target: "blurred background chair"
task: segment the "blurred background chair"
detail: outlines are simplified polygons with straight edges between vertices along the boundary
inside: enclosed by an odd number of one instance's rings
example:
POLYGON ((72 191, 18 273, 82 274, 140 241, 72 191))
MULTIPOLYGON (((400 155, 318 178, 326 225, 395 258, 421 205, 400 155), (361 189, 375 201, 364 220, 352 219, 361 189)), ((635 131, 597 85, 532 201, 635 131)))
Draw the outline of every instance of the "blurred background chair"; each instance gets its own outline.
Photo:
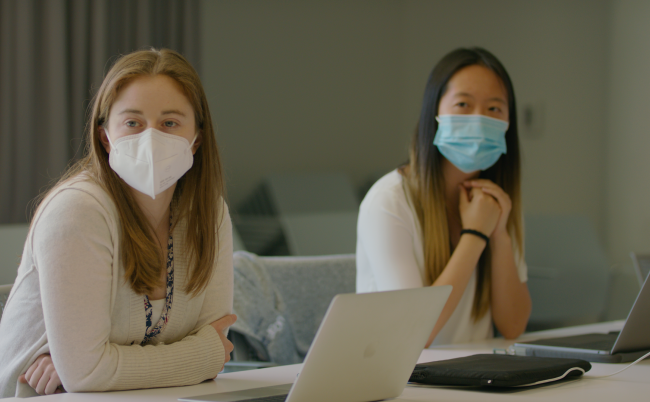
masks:
POLYGON ((235 347, 232 356, 232 361, 226 365, 226 371, 263 367, 273 364, 302 361, 334 296, 340 293, 354 293, 356 279, 355 258, 354 254, 304 257, 297 256, 283 257, 259 257, 253 254, 244 252, 236 252, 234 256, 235 282, 234 310, 238 315, 238 322, 230 329, 229 336, 235 347), (286 352, 292 356, 271 356, 267 348, 269 340, 265 339, 261 341, 237 330, 238 325, 246 324, 247 328, 255 327, 257 322, 251 315, 242 310, 251 299, 259 297, 258 291, 245 285, 246 279, 242 279, 241 275, 252 260, 261 269, 272 287, 274 308, 278 315, 277 320, 274 316, 259 332, 265 334, 285 330, 290 332, 285 334, 293 343, 295 349, 286 352), (246 295, 246 291, 256 293, 246 295))
POLYGON ((528 266, 528 285, 532 300, 532 311, 527 330, 539 330, 564 326, 585 324, 602 320, 608 300, 610 272, 604 252, 596 236, 595 229, 586 217, 575 215, 562 216, 554 215, 527 215, 525 221, 525 255, 528 266))
POLYGON ((22 253, 29 228, 29 224, 9 224, 5 225, 0 225, 0 319, 1 319, 12 285, 15 281, 17 274, 17 270, 21 259, 22 253))
POLYGON ((293 173, 273 174, 266 177, 248 197, 232 209, 233 226, 237 229, 243 244, 242 248, 259 255, 300 255, 305 256, 343 254, 354 253, 356 246, 356 224, 359 205, 358 194, 347 175, 339 172, 324 172, 322 173, 293 173))
POLYGON ((29 229, 29 224, 8 224, 6 225, 0 225, 0 285, 14 283, 16 278, 18 268, 29 229))
POLYGON ((637 254, 631 251, 630 256, 632 260, 635 271, 636 276, 639 283, 640 288, 642 287, 646 279, 650 273, 650 255, 644 254, 637 254))
POLYGON ((0 320, 1 320, 6 303, 10 292, 12 287, 12 285, 0 285, 0 320))

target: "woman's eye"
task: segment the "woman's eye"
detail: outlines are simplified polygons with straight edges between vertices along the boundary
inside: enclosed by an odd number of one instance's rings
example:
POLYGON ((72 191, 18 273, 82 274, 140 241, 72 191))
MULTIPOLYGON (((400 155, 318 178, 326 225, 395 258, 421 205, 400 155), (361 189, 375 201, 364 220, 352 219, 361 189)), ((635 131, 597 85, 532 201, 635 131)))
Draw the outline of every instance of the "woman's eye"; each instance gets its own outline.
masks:
POLYGON ((162 124, 164 124, 164 126, 169 128, 174 127, 178 124, 177 123, 172 121, 166 121, 162 124))
POLYGON ((469 105, 465 102, 460 102, 455 105, 457 106, 462 107, 466 107, 469 105))
POLYGON ((496 107, 491 107, 489 110, 492 112, 501 113, 502 111, 500 107, 498 107, 494 106, 496 107))
POLYGON ((137 126, 137 122, 132 120, 126 122, 126 126, 132 128, 137 126))

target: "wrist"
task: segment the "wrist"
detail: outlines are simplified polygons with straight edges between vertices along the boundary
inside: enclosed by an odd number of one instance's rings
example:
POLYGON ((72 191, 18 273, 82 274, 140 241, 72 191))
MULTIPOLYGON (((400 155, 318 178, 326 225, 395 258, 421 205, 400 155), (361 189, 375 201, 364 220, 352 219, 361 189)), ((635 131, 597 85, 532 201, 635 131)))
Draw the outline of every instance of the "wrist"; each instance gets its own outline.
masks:
POLYGON ((473 229, 462 229, 461 232, 461 236, 472 236, 482 240, 487 246, 490 242, 490 238, 487 234, 482 231, 473 229))
POLYGON ((475 254, 477 260, 487 247, 486 241, 480 237, 468 233, 466 234, 461 234, 459 242, 454 252, 459 251, 463 253, 463 254, 468 253, 471 255, 475 254))
POLYGON ((500 245, 507 244, 511 244, 511 239, 510 234, 506 231, 508 230, 496 230, 491 237, 490 246, 493 247, 500 245))
POLYGON ((476 266, 481 255, 483 254, 487 247, 486 242, 482 239, 476 236, 467 234, 461 236, 458 244, 453 251, 452 257, 457 254, 462 255, 465 259, 473 261, 471 265, 472 268, 476 266))

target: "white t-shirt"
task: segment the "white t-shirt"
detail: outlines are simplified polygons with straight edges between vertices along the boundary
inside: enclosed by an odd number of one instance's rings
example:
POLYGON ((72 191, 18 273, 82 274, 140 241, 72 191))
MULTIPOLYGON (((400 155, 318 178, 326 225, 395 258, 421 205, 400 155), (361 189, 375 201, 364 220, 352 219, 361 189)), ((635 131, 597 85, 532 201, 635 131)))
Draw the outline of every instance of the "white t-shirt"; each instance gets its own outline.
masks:
POLYGON ((153 326, 156 326, 162 315, 163 309, 166 303, 166 299, 164 297, 163 299, 155 300, 150 300, 150 302, 152 306, 152 313, 151 322, 153 326))
MULTIPOLYGON (((358 221, 356 258, 357 272, 356 290, 361 293, 423 287, 431 285, 431 281, 426 279, 422 235, 419 221, 406 192, 401 174, 396 169, 383 177, 374 184, 361 203, 358 221)), ((471 315, 477 278, 475 269, 457 307, 443 328, 434 340, 433 345, 456 343, 466 343, 493 337, 491 314, 490 310, 477 322, 471 315)), ((518 272, 521 282, 527 281, 527 265, 515 252, 515 259, 518 263, 518 272)))

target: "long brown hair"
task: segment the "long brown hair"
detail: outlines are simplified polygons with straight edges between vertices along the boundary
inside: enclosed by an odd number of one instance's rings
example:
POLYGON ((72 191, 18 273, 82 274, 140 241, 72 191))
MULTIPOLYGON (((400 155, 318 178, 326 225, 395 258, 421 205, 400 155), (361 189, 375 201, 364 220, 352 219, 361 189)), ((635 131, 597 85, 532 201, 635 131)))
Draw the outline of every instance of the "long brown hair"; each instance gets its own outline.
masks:
MULTIPOLYGON (((409 168, 405 183, 422 229, 425 265, 428 279, 433 283, 443 271, 451 256, 451 250, 445 198, 445 184, 442 167, 443 157, 433 143, 438 125, 435 118, 438 114, 439 102, 446 89, 447 83, 456 72, 470 65, 481 65, 491 70, 502 80, 507 92, 510 121, 506 136, 507 153, 501 156, 495 165, 480 173, 480 177, 488 179, 500 186, 511 197, 512 207, 506 227, 516 245, 519 258, 523 258, 523 226, 521 216, 520 173, 520 159, 517 126, 517 115, 513 85, 506 70, 496 57, 484 49, 478 48, 465 49, 461 48, 453 51, 445 56, 434 68, 426 85, 419 122, 412 140, 410 151, 409 168)), ((479 260, 477 280, 472 315, 476 321, 485 315, 490 305, 491 295, 491 266, 490 249, 486 248, 479 260)))
POLYGON ((93 101, 92 111, 86 127, 85 156, 69 168, 54 188, 83 173, 102 187, 114 201, 118 212, 121 230, 121 258, 125 271, 125 279, 135 292, 143 294, 151 292, 158 284, 164 260, 160 252, 161 246, 154 237, 153 229, 132 195, 130 188, 110 167, 107 153, 100 140, 100 127, 107 123, 111 107, 121 89, 138 77, 146 76, 165 75, 175 80, 183 90, 195 113, 195 124, 202 142, 195 153, 192 167, 177 183, 172 200, 173 222, 172 230, 180 221, 187 225, 185 242, 190 270, 185 291, 194 295, 200 293, 208 284, 214 263, 217 259, 218 237, 217 228, 223 216, 223 203, 224 189, 221 164, 206 96, 197 73, 187 60, 177 52, 166 49, 137 51, 123 56, 117 60, 107 74, 93 101))

